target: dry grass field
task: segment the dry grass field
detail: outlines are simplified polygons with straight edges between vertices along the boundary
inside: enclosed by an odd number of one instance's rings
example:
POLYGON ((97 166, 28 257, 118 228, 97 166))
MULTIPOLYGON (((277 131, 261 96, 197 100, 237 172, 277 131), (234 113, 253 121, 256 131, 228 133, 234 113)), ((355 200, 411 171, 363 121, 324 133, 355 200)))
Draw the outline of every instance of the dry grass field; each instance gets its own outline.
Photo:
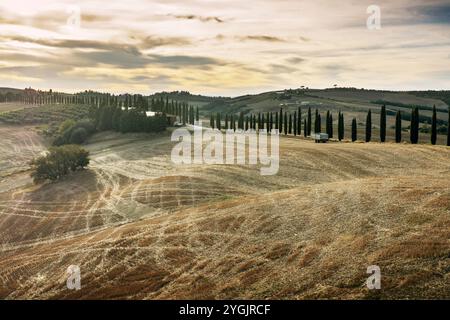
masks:
POLYGON ((450 148, 441 146, 377 143, 331 143, 318 145, 301 138, 280 138, 280 170, 277 176, 260 176, 258 167, 248 166, 204 165, 176 166, 170 161, 170 135, 120 134, 106 132, 93 136, 85 147, 91 152, 91 163, 88 170, 74 174, 52 184, 32 185, 27 164, 34 155, 45 149, 45 144, 32 128, 0 126, 2 145, 0 156, 0 299, 97 299, 169 299, 180 298, 203 299, 211 298, 286 299, 368 299, 450 298, 450 148), (382 273, 382 290, 370 291, 365 286, 368 265, 379 265, 382 273), (66 270, 69 265, 80 265, 82 290, 72 291, 66 288, 66 270))

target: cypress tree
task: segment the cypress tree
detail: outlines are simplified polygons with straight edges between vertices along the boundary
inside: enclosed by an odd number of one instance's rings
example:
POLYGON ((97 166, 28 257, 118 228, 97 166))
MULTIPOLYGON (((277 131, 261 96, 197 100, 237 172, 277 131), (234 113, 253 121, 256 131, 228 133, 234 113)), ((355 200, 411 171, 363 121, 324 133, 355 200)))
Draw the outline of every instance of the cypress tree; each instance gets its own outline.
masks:
POLYGON ((366 137, 365 141, 368 142, 372 141, 371 140, 372 130, 372 123, 371 110, 369 109, 366 120, 366 137))
POLYGON ((249 120, 248 116, 245 116, 245 131, 248 131, 249 129, 249 120))
POLYGON ((292 134, 292 116, 293 115, 289 114, 289 118, 288 129, 288 133, 291 134, 292 134))
POLYGON ((244 116, 242 110, 239 114, 239 118, 238 127, 239 129, 244 130, 244 116))
POLYGON ((307 133, 309 137, 311 134, 311 129, 312 131, 311 125, 312 127, 312 120, 311 109, 309 106, 308 110, 307 119, 307 133))
POLYGON ((318 114, 318 132, 321 133, 321 127, 322 129, 321 124, 321 116, 322 115, 318 114))
POLYGON ((333 116, 331 112, 330 111, 330 115, 329 126, 330 124, 329 133, 329 137, 330 139, 333 138, 333 116))
POLYGON ((401 118, 401 110, 397 111, 396 116, 395 134, 396 138, 396 143, 400 143, 401 141, 401 132, 402 128, 401 127, 402 123, 401 118))
POLYGON ((257 120, 258 126, 258 132, 261 128, 261 113, 258 113, 258 122, 257 120))
POLYGON ((214 117, 212 113, 210 116, 210 126, 213 130, 214 128, 214 117))
POLYGON ((288 122, 287 117, 287 113, 284 113, 284 133, 286 136, 288 131, 288 127, 287 120, 288 122))
POLYGON ((450 106, 448 109, 448 115, 447 130, 447 146, 450 146, 450 106))
POLYGON ((317 108, 315 111, 315 120, 314 133, 318 133, 319 131, 319 114, 317 108))
POLYGON ((415 135, 414 137, 415 131, 415 111, 413 108, 411 112, 410 129, 410 140, 411 144, 415 144, 415 135))
POLYGON ((341 113, 339 110, 338 117, 338 140, 340 141, 342 140, 341 133, 341 113))
POLYGON ((419 110, 417 107, 413 109, 412 113, 411 126, 411 143, 413 144, 417 144, 419 139, 419 126, 420 122, 419 117, 419 110))
POLYGON ((434 145, 436 144, 437 136, 437 120, 436 109, 435 104, 433 107, 431 131, 431 144, 434 145))
POLYGON ((303 128, 303 132, 305 139, 307 136, 307 121, 305 117, 304 122, 303 128))
POLYGON ((196 120, 198 123, 199 119, 199 110, 197 105, 196 110, 196 120))
POLYGON ((279 123, 278 112, 275 112, 275 129, 278 130, 279 128, 279 123))
POLYGON ((416 125, 415 129, 416 143, 420 142, 419 141, 419 136, 420 122, 419 109, 420 108, 416 107, 415 112, 416 125))
POLYGON ((221 130, 221 120, 220 113, 217 113, 216 122, 216 126, 218 130, 221 130))
POLYGON ((265 120, 264 113, 262 113, 261 118, 261 129, 264 130, 265 130, 265 120))
POLYGON ((382 143, 385 142, 386 136, 386 108, 384 104, 381 109, 380 122, 380 140, 382 143))
POLYGON ((284 109, 280 108, 279 124, 279 132, 281 133, 283 130, 283 110, 284 109))
POLYGON ((294 112, 293 123, 293 130, 294 136, 297 136, 298 129, 296 128, 298 128, 297 121, 297 111, 294 112))
POLYGON ((267 118, 266 121, 266 126, 267 132, 270 132, 270 114, 271 113, 267 112, 266 117, 267 118))
POLYGON ((330 114, 329 110, 327 110, 326 117, 325 121, 326 120, 325 124, 326 126, 325 130, 329 137, 330 137, 330 114))
POLYGON ((228 118, 228 114, 226 114, 225 117, 225 129, 228 130, 229 128, 228 118))
POLYGON ((352 142, 356 141, 357 139, 357 123, 356 118, 353 118, 352 123, 352 142))
POLYGON ((298 108, 297 123, 297 134, 300 135, 301 135, 301 108, 298 108))
POLYGON ((273 128, 273 114, 274 113, 270 112, 269 128, 269 131, 272 132, 273 128))

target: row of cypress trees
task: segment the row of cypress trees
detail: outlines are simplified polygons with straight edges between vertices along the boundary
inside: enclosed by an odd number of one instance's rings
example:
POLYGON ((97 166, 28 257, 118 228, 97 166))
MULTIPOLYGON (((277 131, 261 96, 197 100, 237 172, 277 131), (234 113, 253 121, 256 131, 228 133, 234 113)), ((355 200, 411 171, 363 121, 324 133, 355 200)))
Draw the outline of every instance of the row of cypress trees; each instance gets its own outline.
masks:
MULTIPOLYGON (((312 111, 309 107, 307 113, 302 122, 302 111, 300 107, 293 115, 287 113, 281 108, 279 112, 271 112, 245 115, 241 111, 238 117, 232 114, 226 114, 224 127, 222 124, 220 112, 210 117, 210 127, 220 129, 240 129, 245 130, 252 129, 265 130, 270 133, 272 129, 278 129, 280 133, 298 135, 302 135, 302 124, 303 126, 303 135, 306 137, 311 135, 312 129, 312 111)), ((418 107, 414 107, 411 112, 410 123, 410 143, 417 144, 419 140, 419 128, 420 120, 418 107)), ((382 105, 380 115, 380 142, 386 142, 386 131, 387 117, 386 106, 382 105)), ((395 125, 395 142, 399 144, 402 140, 402 114, 400 110, 396 112, 395 125)), ((431 143, 435 146, 437 139, 437 120, 436 107, 434 106, 431 121, 431 143)), ((365 142, 370 142, 372 139, 372 111, 369 110, 366 117, 365 136, 365 142)), ((331 112, 327 110, 325 121, 325 130, 329 137, 333 139, 333 116, 331 112)), ((344 140, 344 114, 339 111, 338 118, 338 141, 344 140)), ((316 108, 314 122, 314 132, 322 132, 322 120, 321 115, 316 108)), ((351 137, 352 141, 358 140, 357 129, 358 126, 356 118, 353 117, 351 127, 351 137)), ((450 146, 450 128, 447 131, 447 145, 450 146)), ((450 107, 449 109, 449 122, 450 124, 450 107)))
MULTIPOLYGON (((411 112, 410 135, 410 140, 411 144, 417 144, 419 140, 419 128, 420 124, 419 107, 414 107, 411 112)), ((401 112, 399 109, 396 113, 395 126, 395 142, 399 144, 402 140, 402 117, 401 112)), ((431 144, 434 145, 437 143, 437 111, 435 105, 433 108, 431 122, 431 144)), ((386 107, 382 105, 380 117, 380 142, 386 142, 386 107)), ((372 136, 372 121, 371 110, 369 110, 366 119, 365 141, 370 143, 372 136)), ((353 118, 352 123, 352 141, 357 141, 357 123, 356 118, 353 118)), ((447 127, 447 146, 450 146, 450 109, 449 107, 448 115, 449 119, 447 127)))

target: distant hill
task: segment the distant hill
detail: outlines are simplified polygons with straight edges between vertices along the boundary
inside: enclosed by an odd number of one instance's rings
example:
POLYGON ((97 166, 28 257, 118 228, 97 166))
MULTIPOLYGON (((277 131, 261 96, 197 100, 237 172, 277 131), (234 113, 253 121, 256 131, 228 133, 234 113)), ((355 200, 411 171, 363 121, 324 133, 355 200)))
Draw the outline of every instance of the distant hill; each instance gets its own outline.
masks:
POLYGON ((19 94, 23 93, 24 90, 15 88, 4 87, 0 87, 0 94, 4 94, 8 93, 19 94))
POLYGON ((201 109, 202 113, 232 113, 243 112, 247 114, 262 112, 276 112, 281 108, 290 113, 294 113, 299 107, 306 111, 309 107, 323 112, 330 111, 334 113, 341 111, 352 117, 356 117, 358 121, 364 121, 366 113, 370 108, 374 114, 378 114, 382 104, 386 104, 387 109, 392 113, 400 110, 404 113, 410 113, 412 107, 418 106, 423 117, 430 117, 433 105, 436 105, 439 119, 446 121, 447 117, 446 113, 450 105, 450 91, 422 91, 402 92, 371 90, 351 88, 334 88, 330 89, 302 89, 275 91, 252 95, 246 95, 233 98, 216 99, 205 106, 201 109))

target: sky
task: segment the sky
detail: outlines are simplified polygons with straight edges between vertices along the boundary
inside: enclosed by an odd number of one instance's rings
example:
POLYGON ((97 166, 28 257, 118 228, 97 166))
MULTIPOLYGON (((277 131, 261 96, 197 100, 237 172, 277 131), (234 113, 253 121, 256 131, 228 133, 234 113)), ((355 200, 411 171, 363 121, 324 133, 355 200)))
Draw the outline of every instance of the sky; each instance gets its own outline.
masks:
POLYGON ((0 4, 0 87, 31 88, 69 92, 76 92, 90 89, 104 92, 149 94, 160 91, 186 90, 198 94, 232 96, 298 87, 323 88, 334 86, 396 90, 450 89, 450 0, 339 0, 226 0, 161 0, 93 1, 2 0, 0 4), (378 18, 371 4, 381 13, 378 18))

